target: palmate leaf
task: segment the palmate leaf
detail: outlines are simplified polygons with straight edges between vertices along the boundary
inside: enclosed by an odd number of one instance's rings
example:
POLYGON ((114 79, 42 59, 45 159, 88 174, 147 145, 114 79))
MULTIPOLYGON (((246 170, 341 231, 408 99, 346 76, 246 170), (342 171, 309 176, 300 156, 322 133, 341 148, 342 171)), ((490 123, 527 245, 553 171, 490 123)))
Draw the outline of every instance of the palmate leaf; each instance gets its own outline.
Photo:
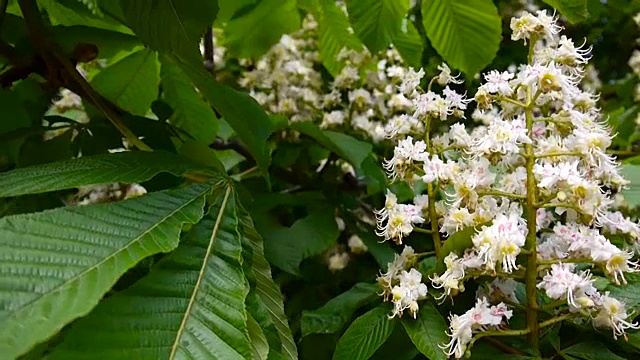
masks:
POLYGON ((337 343, 335 352, 333 356, 333 360, 362 360, 369 359, 375 352, 387 339, 391 335, 396 323, 388 318, 389 310, 386 306, 380 305, 356 319, 346 331, 337 343))
POLYGON ((423 2, 422 10, 423 22, 427 35, 433 46, 447 63, 453 67, 461 70, 469 75, 473 75, 491 62, 497 53, 501 39, 501 21, 497 9, 491 0, 432 0, 423 2))
POLYGON ((386 49, 397 34, 401 32, 401 25, 410 7, 410 0, 346 0, 349 18, 350 21, 356 34, 372 53, 378 52, 386 49))
POLYGON ((148 49, 143 49, 132 54, 100 71, 91 81, 91 85, 101 94, 124 110, 132 114, 142 116, 146 115, 150 108, 151 102, 157 98, 157 90, 160 79, 159 74, 159 66, 157 56, 155 52, 148 49))
POLYGON ((258 2, 241 8, 226 22, 224 44, 232 55, 242 58, 258 58, 264 54, 279 41, 283 34, 288 34, 297 30, 300 26, 300 16, 297 9, 295 0, 262 0, 258 2))
POLYGON ((202 168, 202 166, 174 154, 161 151, 153 152, 124 152, 120 153, 81 157, 76 159, 16 169, 8 172, 0 173, 0 197, 16 196, 26 194, 33 194, 73 188, 84 185, 116 182, 131 183, 145 181, 162 172, 167 172, 178 176, 202 168))
POLYGON ((117 3, 108 5, 112 12, 120 11, 127 25, 147 44, 153 49, 162 53, 175 55, 192 64, 201 64, 198 48, 201 38, 207 27, 215 20, 218 9, 218 1, 190 1, 168 0, 120 0, 118 9, 111 9, 111 7, 117 7, 117 3))
MULTIPOLYGON (((272 323, 277 335, 280 349, 271 348, 269 358, 277 358, 272 356, 278 349, 280 354, 284 359, 294 360, 298 358, 296 346, 292 336, 284 310, 283 300, 280 290, 273 280, 270 266, 264 255, 263 243, 262 239, 255 229, 254 225, 248 212, 241 207, 240 218, 241 232, 245 239, 245 247, 250 248, 251 258, 251 270, 247 272, 247 276, 251 278, 253 284, 255 284, 252 289, 256 295, 256 306, 262 308, 269 314, 270 321, 264 318, 261 324, 265 331, 267 338, 272 342, 269 338, 270 332, 270 323, 272 323)), ((261 309, 251 309, 256 313, 261 309)), ((251 299, 251 294, 247 299, 251 299)))
POLYGON ((338 75, 344 65, 343 63, 337 60, 338 55, 343 48, 358 50, 362 50, 363 46, 359 39, 353 33, 349 31, 350 25, 349 21, 345 13, 337 7, 335 1, 331 0, 308 0, 303 4, 303 8, 311 13, 316 19, 318 23, 318 39, 319 53, 324 66, 334 77, 338 75))
POLYGON ((178 248, 154 267, 149 274, 128 289, 101 302, 90 314, 73 325, 63 341, 53 354, 52 359, 78 359, 90 357, 97 359, 166 359, 180 358, 217 359, 249 359, 252 355, 247 327, 247 317, 244 302, 249 289, 242 267, 242 238, 238 231, 237 205, 231 187, 225 184, 214 189, 213 197, 215 202, 206 216, 187 233, 178 248))
POLYGON ((191 80, 210 104, 218 111, 243 142, 256 161, 258 167, 268 182, 268 169, 271 163, 271 156, 267 145, 267 141, 274 129, 273 123, 265 112, 255 100, 247 94, 218 83, 201 65, 196 66, 183 62, 176 58, 178 64, 182 70, 191 80))
POLYGON ((172 108, 173 113, 169 120, 170 123, 185 131, 195 139, 200 142, 208 145, 214 142, 219 126, 219 122, 212 108, 196 92, 194 87, 178 66, 169 57, 161 56, 161 79, 164 97, 165 102, 172 108))
MULTIPOLYGON (((262 327, 265 317, 283 318, 281 294, 266 292, 269 301, 279 301, 282 315, 274 316, 264 308, 271 308, 260 294, 263 282, 259 277, 254 278, 252 302, 249 297, 250 285, 245 272, 249 268, 253 274, 266 274, 257 259, 264 259, 259 251, 261 240, 253 228, 247 214, 240 206, 234 191, 228 182, 215 187, 211 198, 214 204, 207 215, 186 234, 177 249, 154 266, 148 275, 129 288, 103 301, 86 317, 74 324, 52 355, 52 359, 176 359, 249 359, 256 355, 276 359, 283 357, 273 357, 268 334, 262 327), (255 305, 256 298, 263 302, 262 314, 246 307, 255 305)), ((275 286, 268 272, 268 282, 275 286)))
POLYGON ((322 333, 327 334, 337 332, 348 322, 355 311, 359 308, 375 299, 379 298, 378 292, 379 288, 378 284, 357 283, 352 288, 332 299, 320 308, 312 311, 303 311, 301 321, 301 329, 303 337, 315 333, 322 333))
POLYGON ((161 252, 167 252, 176 247, 183 224, 197 222, 203 216, 204 198, 210 191, 210 185, 202 184, 179 189, 153 193, 137 198, 115 203, 61 208, 34 214, 11 216, 0 219, 0 349, 2 356, 11 359, 27 351, 30 347, 56 333, 67 323, 89 312, 124 273, 145 257, 161 252))
POLYGON ((408 318, 403 318, 402 322, 408 335, 419 350, 431 360, 446 360, 448 357, 440 347, 444 344, 448 343, 449 339, 447 335, 448 326, 445 320, 432 303, 428 302, 424 302, 420 304, 420 309, 416 319, 408 318))

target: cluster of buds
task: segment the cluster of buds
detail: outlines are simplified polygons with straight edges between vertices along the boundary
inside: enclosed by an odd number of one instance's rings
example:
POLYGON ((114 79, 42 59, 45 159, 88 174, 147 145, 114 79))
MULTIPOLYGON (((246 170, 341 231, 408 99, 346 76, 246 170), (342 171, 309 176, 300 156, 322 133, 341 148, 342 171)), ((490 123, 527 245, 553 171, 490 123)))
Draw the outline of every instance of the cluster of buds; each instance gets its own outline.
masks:
MULTIPOLYGON (((640 327, 631 321, 623 302, 596 290, 590 271, 577 272, 576 263, 584 264, 619 284, 626 281, 624 273, 640 271, 632 250, 638 243, 640 226, 614 209, 613 194, 629 183, 619 174, 619 164, 607 152, 612 136, 596 105, 598 97, 580 87, 591 49, 576 45, 562 34, 556 17, 539 10, 535 15, 527 12, 511 20, 512 40, 523 40, 530 48, 528 62, 511 71, 488 71, 474 98, 476 108, 473 117, 481 117, 484 125, 468 130, 461 122, 451 125, 448 132, 435 136, 429 132, 437 122, 462 117, 471 100, 451 89, 458 81, 443 64, 441 74, 430 81, 426 92, 419 87, 423 71, 410 71, 399 88, 413 104, 411 117, 424 124, 424 130, 393 134, 397 141, 393 156, 383 164, 391 179, 425 184, 414 188, 427 190, 427 194, 416 194, 414 204, 398 204, 394 195, 388 192, 385 207, 377 212, 379 236, 400 242, 419 226, 432 234, 436 251, 442 247, 442 239, 464 231, 471 233, 471 246, 460 253, 439 254, 446 266, 445 272, 430 277, 432 286, 442 292, 438 299, 454 296, 464 290, 464 281, 484 275, 523 283, 528 297, 535 300, 539 289, 556 305, 550 313, 563 320, 567 316, 590 320, 594 326, 611 328, 614 336, 624 336, 626 329, 640 327), (616 246, 609 240, 613 234, 625 240, 624 245, 616 246), (431 88, 436 82, 443 87, 441 96, 431 88), (526 271, 519 263, 525 255, 527 259, 526 271)), ((513 314, 502 302, 492 305, 481 295, 476 306, 463 315, 451 315, 450 342, 444 346, 446 354, 462 357, 476 332, 498 327, 513 314)), ((521 333, 534 330, 529 327, 521 333)))

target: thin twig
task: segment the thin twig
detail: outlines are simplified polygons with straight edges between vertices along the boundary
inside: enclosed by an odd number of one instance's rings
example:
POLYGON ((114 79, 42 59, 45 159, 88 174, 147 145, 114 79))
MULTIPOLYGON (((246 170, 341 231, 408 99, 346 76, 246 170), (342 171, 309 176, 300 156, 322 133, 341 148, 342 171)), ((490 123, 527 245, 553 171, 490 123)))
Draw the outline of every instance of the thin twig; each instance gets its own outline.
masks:
POLYGON ((211 26, 209 26, 204 36, 204 51, 203 58, 205 67, 209 72, 213 74, 215 69, 214 53, 213 34, 213 30, 211 26))

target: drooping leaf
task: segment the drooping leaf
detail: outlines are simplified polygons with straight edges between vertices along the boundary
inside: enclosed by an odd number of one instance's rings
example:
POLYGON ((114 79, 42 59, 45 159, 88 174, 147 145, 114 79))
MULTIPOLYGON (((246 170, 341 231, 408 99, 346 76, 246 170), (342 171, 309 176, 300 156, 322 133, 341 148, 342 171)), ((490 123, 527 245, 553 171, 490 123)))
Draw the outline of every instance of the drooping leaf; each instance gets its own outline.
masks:
POLYGON ((277 333, 280 345, 280 349, 271 348, 270 353, 270 358, 277 350, 285 359, 292 360, 298 359, 297 349, 288 324, 288 320, 284 312, 284 308, 282 294, 280 290, 273 280, 270 266, 264 255, 263 240, 256 230, 249 214, 245 209, 240 206, 239 216, 241 228, 241 233, 245 236, 245 241, 251 249, 251 270, 249 274, 255 282, 255 291, 258 298, 268 313, 277 333))
POLYGON ((362 306, 379 297, 377 293, 379 289, 377 284, 358 283, 345 292, 332 299, 319 309, 311 311, 303 311, 301 321, 302 336, 304 337, 311 334, 318 333, 326 334, 338 332, 350 319, 354 312, 362 306))
POLYGON ((0 352, 4 357, 13 358, 27 351, 30 347, 56 333, 67 323, 88 313, 114 284, 122 274, 146 257, 160 252, 167 252, 176 247, 183 224, 197 222, 203 215, 204 199, 210 190, 210 185, 204 184, 179 189, 163 191, 116 203, 61 208, 33 214, 11 216, 0 219, 0 261, 3 265, 0 269, 0 352))
POLYGON ((318 45, 320 56, 325 67, 333 76, 338 75, 344 65, 336 59, 343 48, 360 51, 363 47, 361 42, 353 33, 349 31, 350 25, 349 21, 345 13, 337 7, 335 1, 329 0, 316 0, 310 2, 307 11, 311 12, 318 22, 318 45))
POLYGON ((146 115, 150 108, 151 103, 157 98, 157 89, 159 82, 159 72, 157 56, 154 52, 148 49, 143 49, 132 54, 100 71, 92 80, 91 83, 95 90, 120 107, 124 110, 132 114, 142 116, 146 115))
POLYGON ((282 35, 292 33, 300 27, 300 17, 294 0, 262 0, 257 3, 246 6, 238 10, 226 24, 225 31, 224 44, 232 54, 238 57, 251 58, 257 58, 265 53, 275 44, 279 41, 282 35))
POLYGON ((401 32, 402 22, 406 15, 410 7, 410 0, 347 0, 346 3, 350 21, 356 34, 373 54, 386 49, 397 34, 401 32))
POLYGON ((501 20, 495 6, 491 0, 433 0, 423 2, 422 9, 423 22, 427 35, 433 46, 448 64, 463 71, 468 75, 472 75, 481 70, 491 62, 497 53, 501 39, 501 20))
POLYGON ((141 39, 153 49, 166 54, 172 54, 194 65, 201 65, 199 49, 200 40, 207 27, 212 24, 216 16, 218 9, 217 1, 187 1, 165 0, 120 0, 119 4, 126 23, 141 39))
POLYGON ((327 149, 332 151, 355 166, 358 167, 372 151, 372 145, 368 143, 358 140, 348 135, 332 131, 324 130, 319 129, 317 126, 310 122, 296 122, 291 125, 291 128, 311 137, 327 149))
POLYGON ((401 31, 395 34, 392 39, 393 44, 400 54, 407 65, 415 68, 419 68, 422 62, 423 42, 418 31, 413 23, 407 19, 404 19, 401 27, 401 31))
POLYGON ((196 92, 192 84, 178 66, 173 63, 173 61, 166 57, 161 57, 161 71, 160 73, 165 102, 172 108, 173 113, 169 120, 175 126, 185 131, 195 139, 207 145, 213 142, 219 127, 219 122, 213 110, 196 92))
POLYGON ((86 317, 74 324, 51 358, 56 359, 81 359, 89 357, 99 359, 180 359, 189 358, 212 359, 250 359, 252 354, 247 325, 247 316, 244 302, 249 289, 242 267, 242 235, 239 231, 238 207, 231 185, 221 184, 214 189, 212 196, 214 204, 207 215, 186 234, 177 249, 154 266, 148 275, 129 288, 103 301, 86 317))
POLYGON ((446 321, 431 302, 421 302, 420 309, 416 319, 408 317, 402 319, 402 323, 409 336, 418 349, 431 360, 446 360, 448 357, 439 346, 450 342, 447 334, 448 326, 446 321))
POLYGON ((388 318, 389 310, 386 306, 381 305, 373 309, 361 316, 352 323, 337 343, 335 352, 333 356, 333 360, 364 360, 369 358, 386 340, 391 335, 396 323, 388 318))
POLYGON ((625 358, 620 356, 616 354, 612 351, 607 348, 607 346, 601 343, 592 341, 590 342, 585 342, 579 343, 567 348, 563 349, 562 353, 577 357, 581 359, 590 360, 624 360, 625 358))
POLYGON ((8 172, 0 173, 0 197, 15 196, 26 194, 32 194, 78 187, 84 185, 117 182, 131 183, 145 181, 162 172, 167 172, 179 176, 184 174, 191 170, 201 169, 202 165, 194 163, 180 156, 166 152, 156 151, 154 152, 123 152, 111 154, 81 157, 76 159, 16 169, 8 172))
POLYGON ((214 79, 202 66, 195 67, 185 63, 179 63, 181 68, 212 106, 221 114, 224 119, 232 128, 245 145, 254 158, 263 175, 268 181, 268 171, 271 161, 271 156, 267 147, 267 141, 273 130, 272 122, 264 111, 256 101, 248 95, 218 83, 214 79))
POLYGON ((573 24, 586 20, 589 16, 588 7, 588 0, 542 0, 557 10, 569 20, 573 24))

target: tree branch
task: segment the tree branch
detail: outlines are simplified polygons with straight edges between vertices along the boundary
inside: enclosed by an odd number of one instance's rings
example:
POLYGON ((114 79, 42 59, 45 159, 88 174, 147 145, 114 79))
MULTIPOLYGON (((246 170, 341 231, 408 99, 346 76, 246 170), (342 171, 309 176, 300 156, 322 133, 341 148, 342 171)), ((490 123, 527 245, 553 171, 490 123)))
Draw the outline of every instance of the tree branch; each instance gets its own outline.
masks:
POLYGON ((213 35, 213 31, 212 26, 209 26, 204 36, 203 44, 204 48, 204 52, 203 57, 205 67, 209 72, 213 74, 215 69, 214 52, 213 35))

